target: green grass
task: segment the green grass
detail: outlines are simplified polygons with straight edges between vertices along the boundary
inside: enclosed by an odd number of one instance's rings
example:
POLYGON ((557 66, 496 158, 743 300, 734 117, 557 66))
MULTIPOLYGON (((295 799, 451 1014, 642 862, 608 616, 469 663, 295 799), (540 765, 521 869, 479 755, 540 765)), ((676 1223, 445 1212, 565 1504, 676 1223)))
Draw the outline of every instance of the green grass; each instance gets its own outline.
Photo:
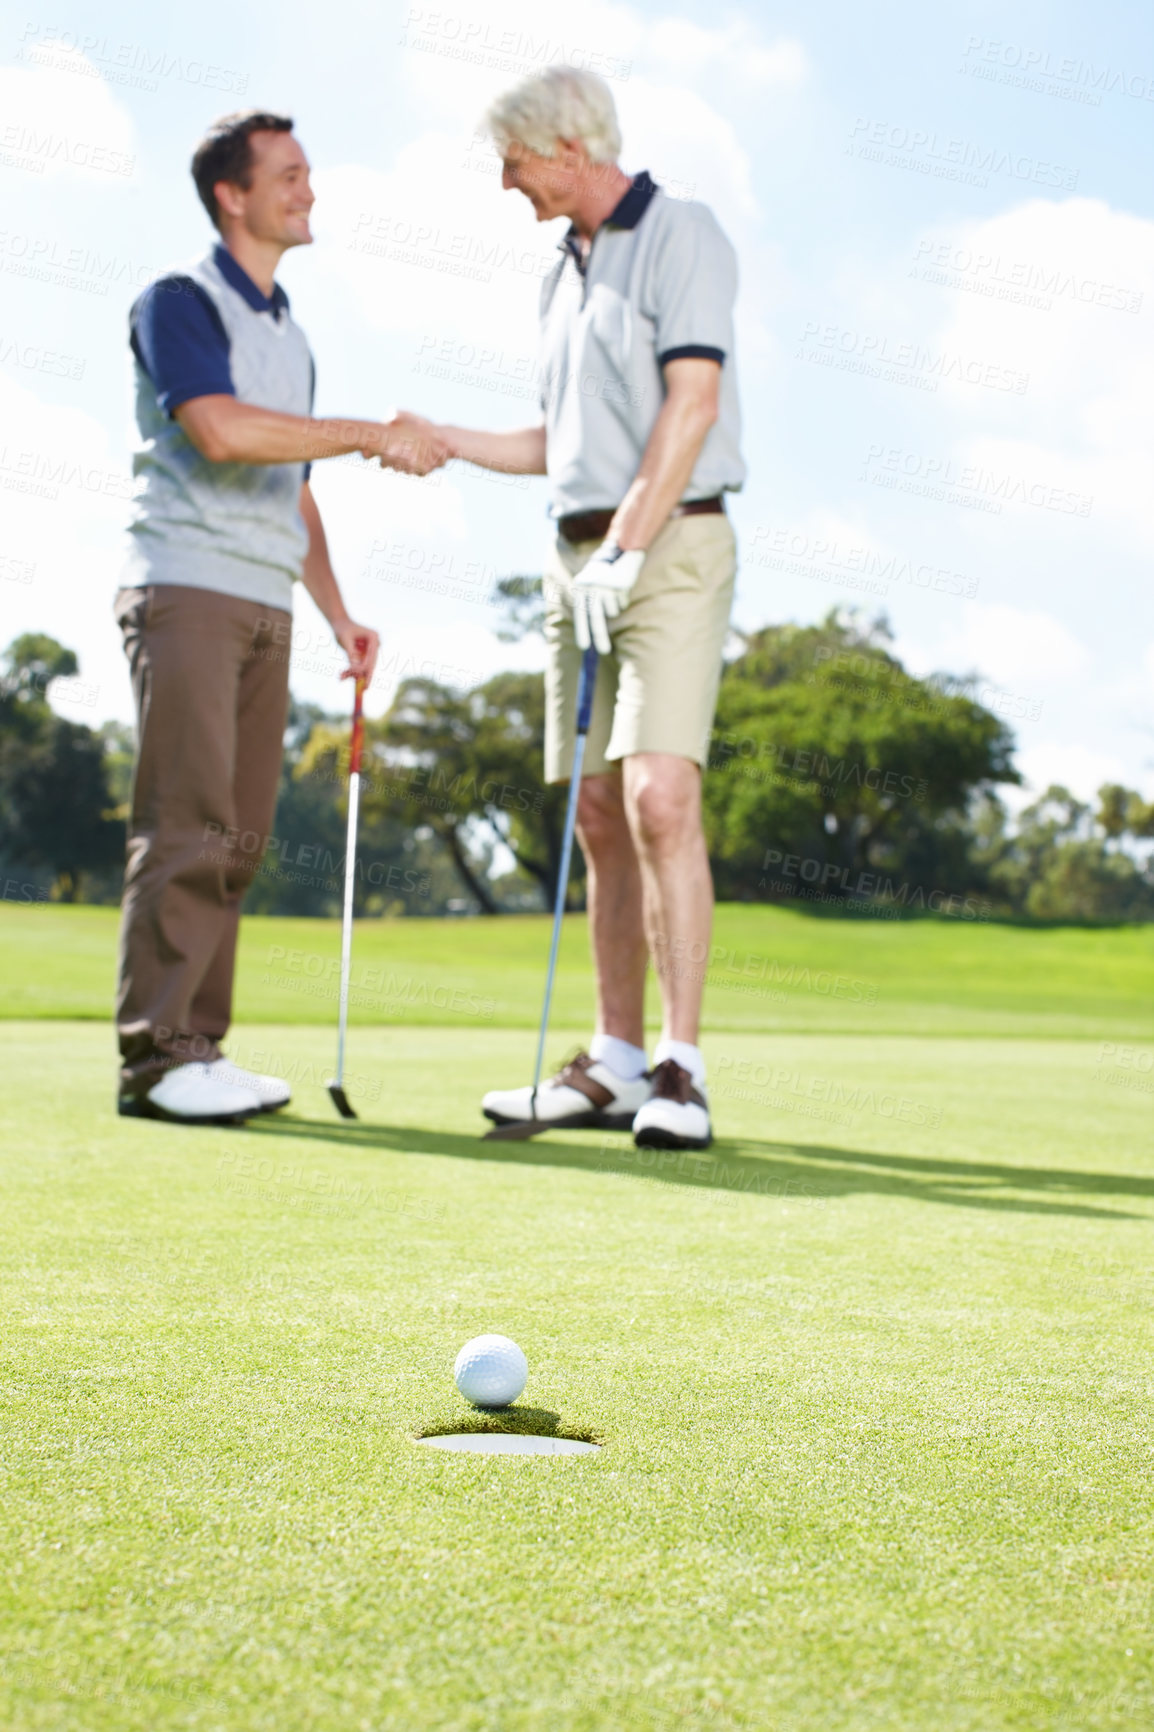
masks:
MULTIPOLYGON (((1154 1434, 1150 1425, 1154 1218, 1151 933, 835 924, 757 910, 723 910, 718 942, 878 982, 871 1008, 792 986, 788 1007, 717 991, 707 1040, 720 1141, 702 1160, 648 1159, 623 1136, 557 1135, 524 1145, 479 1142, 476 1096, 526 1072, 544 955, 540 921, 397 924, 358 931, 358 954, 495 1000, 491 1017, 405 1004, 394 1026, 357 1026, 350 1047, 362 1119, 340 1123, 322 1089, 333 1047, 328 1001, 260 997, 268 944, 331 954, 334 934, 313 922, 250 922, 236 1056, 269 1055, 298 1082, 291 1110, 243 1129, 196 1132, 113 1117, 113 1039, 104 1023, 113 925, 103 910, 6 911, 1 1112, 4 1165, 0 1724, 17 1732, 365 1732, 743 1728, 764 1732, 1112 1732, 1154 1725, 1151 1656, 1154 1434), (517 1425, 601 1439, 596 1458, 469 1458, 421 1449, 415 1436, 470 1421, 450 1382, 456 1347, 483 1328, 512 1333, 531 1361, 517 1425)), ((585 1029, 583 936, 577 924, 554 1057, 585 1029)))
MULTIPOLYGON (((717 912, 712 960, 708 968, 710 1026, 716 1031, 790 1031, 1154 1039, 1154 926, 1101 929, 1061 928, 1042 930, 943 919, 902 922, 815 919, 788 909, 724 904, 717 912)), ((539 1016, 549 922, 542 916, 497 919, 360 921, 355 935, 352 1022, 364 1025, 534 1027, 539 1016)), ((22 907, 0 904, 0 1018, 107 1018, 112 995, 118 914, 113 908, 22 907)), ((265 1023, 324 1023, 334 1016, 341 929, 334 921, 269 918, 243 922, 237 992, 238 1019, 265 1023)), ((574 916, 566 924, 555 1001, 558 1026, 583 1028, 591 1004, 592 980, 584 919, 574 916)))

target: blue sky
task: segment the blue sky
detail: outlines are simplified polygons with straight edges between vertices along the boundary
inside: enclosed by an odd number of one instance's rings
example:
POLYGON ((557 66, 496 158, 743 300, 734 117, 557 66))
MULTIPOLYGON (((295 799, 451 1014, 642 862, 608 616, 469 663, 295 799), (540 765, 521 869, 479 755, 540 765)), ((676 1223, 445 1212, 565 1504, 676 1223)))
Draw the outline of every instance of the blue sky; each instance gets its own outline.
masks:
MULTIPOLYGON (((314 165, 316 245, 288 257, 281 274, 317 356, 319 410, 380 415, 397 403, 473 425, 513 426, 536 417, 532 376, 538 284, 559 238, 500 184, 475 122, 495 92, 548 61, 572 57, 609 75, 623 120, 626 168, 648 167, 671 193, 711 203, 739 249, 738 354, 750 479, 732 508, 742 554, 737 624, 814 620, 835 603, 888 613, 901 653, 916 670, 980 675, 982 696, 1013 725, 1032 785, 1061 778, 1083 794, 1116 777, 1154 794, 1154 501, 1149 378, 1154 351, 1154 33, 1148 8, 1130 5, 741 7, 515 4, 302 6, 290 0, 275 13, 208 3, 192 14, 124 4, 13 12, 0 41, 0 476, 7 528, 0 555, 3 633, 47 628, 80 653, 80 680, 54 694, 59 710, 91 723, 132 710, 112 615, 132 437, 126 311, 137 289, 166 265, 202 251, 210 236, 186 171, 191 148, 208 119, 250 102, 289 110, 314 165)), ((499 644, 486 591, 494 575, 539 570, 546 528, 543 484, 489 479, 454 466, 429 483, 379 475, 352 459, 318 469, 314 482, 352 609, 383 631, 385 663, 370 706, 380 712, 397 677, 419 669, 456 683, 541 657, 537 646, 499 644)), ((344 702, 327 628, 301 596, 293 688, 334 708, 344 702)))

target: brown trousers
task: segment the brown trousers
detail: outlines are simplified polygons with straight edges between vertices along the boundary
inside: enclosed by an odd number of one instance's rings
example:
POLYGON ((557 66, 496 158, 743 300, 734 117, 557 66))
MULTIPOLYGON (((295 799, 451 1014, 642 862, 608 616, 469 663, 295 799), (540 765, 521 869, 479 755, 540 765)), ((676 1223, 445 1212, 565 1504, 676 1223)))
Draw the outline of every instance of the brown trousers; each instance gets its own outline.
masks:
POLYGON ((137 711, 138 734, 121 924, 117 1010, 122 1086, 128 1093, 146 1090, 172 1063, 215 1059, 231 1018, 232 989, 241 899, 259 867, 273 821, 288 705, 289 613, 207 590, 187 586, 159 585, 120 590, 114 604, 130 666, 137 711))

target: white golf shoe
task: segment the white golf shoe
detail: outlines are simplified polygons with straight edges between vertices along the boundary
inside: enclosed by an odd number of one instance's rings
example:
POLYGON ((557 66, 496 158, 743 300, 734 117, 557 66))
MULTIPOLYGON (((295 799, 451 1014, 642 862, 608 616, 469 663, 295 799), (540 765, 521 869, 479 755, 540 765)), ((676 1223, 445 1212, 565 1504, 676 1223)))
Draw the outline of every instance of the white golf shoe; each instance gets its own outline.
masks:
POLYGON ((534 1104, 532 1087, 528 1086, 509 1091, 491 1090, 482 1098, 483 1115, 498 1125, 533 1121, 559 1128, 630 1129, 638 1109, 650 1094, 651 1084, 646 1075, 633 1080, 622 1078, 603 1063, 592 1059, 586 1052, 579 1052, 553 1077, 539 1086, 534 1104))
POLYGON ((710 1146, 712 1138, 708 1104, 704 1093, 696 1087, 689 1072, 673 1059, 666 1059, 647 1074, 652 1092, 633 1120, 634 1141, 637 1146, 676 1149, 704 1149, 710 1146))
POLYGON ((222 1081, 256 1094, 261 1102, 261 1110, 267 1112, 275 1111, 288 1104, 291 1098, 291 1088, 285 1080, 272 1075, 250 1072, 236 1065, 225 1056, 221 1056, 209 1067, 215 1077, 222 1081))
POLYGON ((264 1108, 258 1092, 218 1074, 221 1060, 213 1063, 192 1062, 171 1068, 145 1093, 137 1095, 120 1094, 117 1111, 123 1116, 136 1116, 188 1123, 235 1123, 260 1113, 264 1108))

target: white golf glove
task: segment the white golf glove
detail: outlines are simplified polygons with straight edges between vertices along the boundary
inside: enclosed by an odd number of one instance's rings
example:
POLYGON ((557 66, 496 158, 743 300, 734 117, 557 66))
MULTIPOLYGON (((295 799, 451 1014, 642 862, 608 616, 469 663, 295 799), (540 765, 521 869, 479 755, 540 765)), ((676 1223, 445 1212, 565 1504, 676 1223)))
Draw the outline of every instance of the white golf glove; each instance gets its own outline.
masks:
POLYGON ((591 640, 601 655, 612 653, 607 621, 616 617, 626 605, 646 558, 645 550, 622 550, 612 539, 604 541, 575 578, 572 587, 572 602, 576 642, 583 651, 589 649, 591 640))

